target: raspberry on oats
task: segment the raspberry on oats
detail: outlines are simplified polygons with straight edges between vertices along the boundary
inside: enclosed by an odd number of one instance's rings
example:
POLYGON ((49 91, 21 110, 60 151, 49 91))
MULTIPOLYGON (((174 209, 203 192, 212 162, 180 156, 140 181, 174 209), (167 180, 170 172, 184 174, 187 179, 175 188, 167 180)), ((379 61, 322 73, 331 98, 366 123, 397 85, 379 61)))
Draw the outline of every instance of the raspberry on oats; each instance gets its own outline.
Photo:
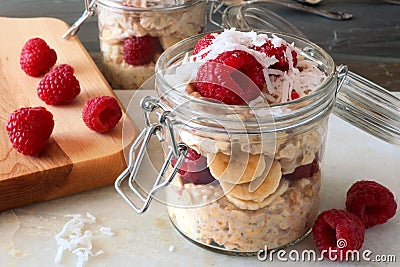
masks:
POLYGON ((66 64, 62 64, 57 66, 45 75, 40 82, 37 89, 37 93, 40 99, 42 99, 46 104, 53 105, 60 105, 69 103, 73 101, 80 92, 80 85, 78 80, 74 75, 74 69, 70 65, 66 64))
MULTIPOLYGON (((199 53, 202 50, 207 47, 212 43, 215 38, 216 37, 212 34, 210 33, 205 35, 196 43, 196 44, 193 50, 193 55, 195 55, 199 53)), ((203 58, 207 55, 205 54, 204 53, 201 57, 203 58)))
POLYGON ((319 252, 326 258, 333 260, 343 260, 347 259, 347 251, 352 250, 358 250, 363 246, 365 230, 364 225, 358 217, 351 213, 343 210, 332 209, 322 212, 317 218, 312 229, 314 239, 319 252))
POLYGON ((217 100, 229 105, 240 105, 255 99, 260 95, 265 83, 262 65, 250 54, 245 51, 239 50, 235 50, 233 51, 227 51, 222 53, 215 58, 206 62, 199 68, 196 79, 196 87, 201 96, 217 100))
POLYGON ((291 99, 294 100, 299 98, 301 96, 294 90, 292 90, 291 95, 291 99))
POLYGON ((21 52, 20 59, 20 65, 23 71, 30 76, 35 77, 39 77, 47 72, 53 67, 57 60, 57 55, 54 49, 51 49, 48 45, 43 39, 39 38, 32 38, 27 41, 24 45, 21 52))
POLYGON ((157 37, 152 37, 147 35, 142 37, 138 37, 134 36, 126 39, 125 38, 123 50, 124 54, 124 58, 127 63, 134 66, 144 65, 149 63, 154 59, 154 54, 161 51, 161 46, 157 37))
MULTIPOLYGON (((284 71, 288 71, 289 67, 289 64, 288 59, 286 55, 287 45, 283 44, 279 47, 275 47, 269 39, 268 41, 261 46, 254 47, 255 50, 265 54, 269 57, 274 57, 279 61, 270 67, 277 69, 284 71)), ((293 63, 293 67, 297 67, 297 54, 295 50, 291 50, 291 54, 293 63)))
POLYGON ((109 131, 115 127, 119 121, 122 116, 122 111, 117 100, 113 97, 109 96, 99 96, 87 100, 84 106, 82 113, 82 118, 87 127, 94 131, 102 133, 109 131))
POLYGON ((358 181, 351 186, 347 193, 346 206, 346 210, 358 216, 363 221, 365 228, 369 228, 375 225, 382 224, 386 222, 396 214, 397 204, 391 191, 384 186, 374 181, 365 181, 358 181))
POLYGON ((294 172, 292 173, 286 174, 282 176, 285 178, 291 180, 295 180, 303 178, 307 178, 312 177, 315 173, 319 171, 319 161, 317 156, 316 156, 312 163, 307 164, 305 165, 301 165, 295 168, 294 172))
MULTIPOLYGON (((206 184, 208 184, 215 180, 211 174, 209 169, 207 166, 207 158, 199 154, 194 150, 192 148, 188 147, 187 155, 185 157, 178 171, 181 176, 183 183, 206 184)), ((171 162, 172 166, 175 166, 177 160, 175 157, 171 162)))
POLYGON ((54 127, 53 115, 43 107, 24 107, 16 110, 10 114, 6 127, 9 138, 14 148, 19 152, 25 155, 37 156, 42 152, 47 145, 49 139, 54 127))

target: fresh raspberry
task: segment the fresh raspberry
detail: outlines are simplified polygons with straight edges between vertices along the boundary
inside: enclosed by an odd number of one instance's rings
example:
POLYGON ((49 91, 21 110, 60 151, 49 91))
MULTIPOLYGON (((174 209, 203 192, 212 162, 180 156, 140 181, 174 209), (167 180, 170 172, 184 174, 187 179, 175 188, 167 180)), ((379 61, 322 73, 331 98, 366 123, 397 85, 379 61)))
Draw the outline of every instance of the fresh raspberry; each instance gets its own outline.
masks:
POLYGON ((301 96, 294 90, 292 90, 291 95, 291 99, 294 100, 299 98, 301 96))
POLYGON ((333 260, 343 260, 348 259, 347 251, 352 250, 358 250, 361 248, 364 241, 365 228, 362 222, 358 217, 351 213, 343 210, 331 209, 323 212, 317 217, 312 230, 314 239, 319 252, 326 258, 333 260))
POLYGON ((33 77, 39 77, 47 72, 53 67, 57 60, 57 55, 54 49, 51 49, 48 45, 43 39, 39 38, 32 38, 27 41, 23 47, 20 57, 20 64, 25 73, 33 77))
POLYGON ((136 36, 129 38, 125 39, 123 49, 125 61, 129 64, 135 66, 144 65, 150 63, 153 59, 155 53, 161 51, 161 46, 157 37, 152 37, 147 35, 142 37, 136 37, 136 36))
POLYGON ((294 172, 289 174, 285 174, 284 177, 287 179, 294 180, 298 179, 311 177, 314 174, 319 171, 319 169, 318 158, 316 157, 312 163, 306 165, 302 165, 296 168, 295 168, 294 172))
MULTIPOLYGON (((287 45, 283 44, 279 47, 275 47, 270 40, 267 40, 262 46, 254 47, 255 50, 265 54, 269 57, 274 57, 279 61, 270 67, 284 71, 288 71, 289 67, 288 58, 287 60, 286 55, 287 45)), ((293 67, 297 67, 297 54, 295 50, 291 50, 291 54, 293 59, 293 67)))
MULTIPOLYGON (((212 34, 210 33, 205 35, 196 43, 196 44, 193 50, 193 55, 195 55, 199 53, 202 50, 207 47, 212 43, 215 38, 216 37, 212 34)), ((207 55, 205 54, 201 55, 201 58, 203 58, 207 55)))
POLYGON ((83 109, 82 116, 83 120, 87 127, 94 131, 103 133, 109 131, 115 127, 119 121, 122 116, 122 112, 117 100, 113 97, 109 96, 99 96, 87 100, 85 104, 83 109))
POLYGON ((69 103, 73 101, 80 92, 80 85, 78 80, 74 75, 74 69, 67 64, 62 64, 57 66, 45 75, 40 82, 37 89, 37 93, 40 99, 42 99, 46 104, 53 105, 60 105, 69 103))
POLYGON ((215 99, 227 104, 236 105, 241 105, 258 97, 265 84, 265 80, 262 65, 250 54, 245 51, 238 50, 223 52, 214 59, 206 62, 199 68, 196 79, 196 88, 201 96, 215 99))
MULTIPOLYGON (((209 169, 207 166, 207 161, 206 157, 200 155, 196 151, 189 147, 186 155, 182 163, 178 172, 181 176, 183 182, 185 183, 204 184, 208 184, 215 180, 211 174, 209 169)), ((177 160, 175 157, 171 162, 174 167, 177 161, 177 160)))
POLYGON ((346 210, 358 216, 364 224, 365 228, 369 228, 375 225, 382 224, 386 222, 396 214, 397 204, 391 191, 384 186, 374 181, 358 181, 351 186, 347 193, 346 206, 346 210))
POLYGON ((37 156, 42 152, 47 145, 49 139, 54 127, 53 115, 43 107, 25 107, 16 110, 10 114, 6 127, 9 138, 14 148, 19 152, 25 155, 37 156))

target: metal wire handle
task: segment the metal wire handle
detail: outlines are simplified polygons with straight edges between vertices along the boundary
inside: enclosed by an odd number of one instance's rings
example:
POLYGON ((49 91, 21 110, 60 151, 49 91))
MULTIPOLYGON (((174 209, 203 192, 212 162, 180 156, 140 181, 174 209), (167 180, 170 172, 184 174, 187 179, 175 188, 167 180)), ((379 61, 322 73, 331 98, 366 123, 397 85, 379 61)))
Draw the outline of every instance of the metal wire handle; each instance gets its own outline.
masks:
POLYGON ((95 6, 96 0, 92 0, 89 4, 89 0, 84 0, 85 5, 85 9, 83 13, 79 19, 63 34, 62 38, 65 39, 66 39, 75 35, 78 31, 84 22, 89 18, 95 15, 96 13, 96 4, 95 6))
POLYGON ((144 115, 145 127, 134 142, 129 152, 128 166, 119 176, 116 180, 114 185, 116 190, 130 206, 133 209, 139 214, 145 212, 153 198, 154 194, 160 189, 168 185, 173 179, 177 173, 187 153, 187 146, 183 143, 177 143, 174 134, 172 120, 170 119, 171 113, 162 109, 157 99, 152 97, 144 97, 140 104, 144 115), (165 141, 161 134, 164 129, 166 129, 170 138, 171 147, 169 152, 153 185, 152 189, 147 193, 142 190, 139 185, 135 182, 135 178, 137 177, 139 168, 145 155, 146 147, 152 136, 156 135, 161 143, 165 141), (128 177, 128 185, 134 197, 138 198, 138 202, 142 205, 137 205, 122 189, 122 183, 128 177), (157 123, 151 123, 149 117, 152 112, 158 109, 164 110, 160 115, 157 123), (170 165, 173 158, 178 158, 175 164, 167 178, 163 179, 170 165), (137 157, 135 154, 138 149, 137 157))
POLYGON ((207 0, 207 3, 210 3, 210 7, 208 13, 208 18, 209 22, 215 26, 216 26, 221 29, 225 28, 224 27, 222 24, 222 22, 217 22, 214 18, 214 17, 216 14, 221 16, 222 14, 223 16, 223 11, 221 10, 224 5, 224 0, 207 0))

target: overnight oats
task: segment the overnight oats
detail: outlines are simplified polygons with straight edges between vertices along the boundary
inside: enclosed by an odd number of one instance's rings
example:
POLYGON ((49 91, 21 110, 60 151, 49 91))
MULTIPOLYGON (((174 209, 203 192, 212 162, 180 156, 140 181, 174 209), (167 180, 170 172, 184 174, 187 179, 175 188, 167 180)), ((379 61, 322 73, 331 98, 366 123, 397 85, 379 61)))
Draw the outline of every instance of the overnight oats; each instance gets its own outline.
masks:
POLYGON ((114 89, 137 89, 140 85, 154 74, 155 63, 162 52, 177 42, 189 37, 203 32, 205 25, 206 2, 199 0, 159 0, 155 1, 141 0, 99 0, 97 5, 100 46, 102 57, 102 70, 104 75, 114 89))
POLYGON ((332 97, 336 83, 333 64, 330 57, 315 49, 302 40, 286 36, 287 41, 276 34, 237 31, 232 29, 185 40, 162 55, 157 65, 156 90, 165 109, 170 109, 174 114, 176 140, 187 145, 187 153, 175 177, 167 188, 168 212, 173 223, 182 234, 200 244, 227 252, 252 253, 265 248, 272 249, 289 245, 299 240, 309 232, 318 213, 319 205, 323 151, 327 128, 328 116, 332 106, 332 97), (313 55, 309 55, 303 50, 312 51, 313 55))

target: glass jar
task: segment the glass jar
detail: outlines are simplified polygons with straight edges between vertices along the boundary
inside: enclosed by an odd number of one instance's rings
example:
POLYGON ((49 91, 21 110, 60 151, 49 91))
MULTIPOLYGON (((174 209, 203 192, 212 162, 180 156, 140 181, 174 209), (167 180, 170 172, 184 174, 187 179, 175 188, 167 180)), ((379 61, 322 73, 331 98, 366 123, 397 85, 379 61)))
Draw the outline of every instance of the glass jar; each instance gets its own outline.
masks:
POLYGON ((162 52, 174 44, 186 38, 203 32, 206 24, 206 1, 200 0, 96 0, 90 1, 85 0, 85 10, 83 14, 62 37, 65 38, 74 35, 88 18, 96 14, 98 15, 99 38, 101 55, 101 71, 113 89, 137 89, 140 85, 154 74, 156 61, 162 52))
POLYGON ((145 115, 145 129, 132 145, 128 167, 115 181, 116 189, 136 212, 142 213, 147 209, 152 198, 163 188, 169 216, 175 227, 186 237, 198 244, 222 252, 243 255, 253 255, 261 251, 286 247, 299 241, 309 233, 319 210, 320 191, 323 174, 323 160, 329 115, 334 110, 336 114, 373 133, 380 129, 378 136, 393 143, 399 142, 388 134, 387 123, 382 118, 374 119, 364 105, 354 105, 368 99, 379 105, 374 114, 387 114, 391 121, 399 114, 393 106, 388 108, 381 104, 399 100, 382 90, 379 99, 373 97, 374 93, 365 96, 353 95, 366 88, 377 92, 381 89, 357 76, 346 77, 347 70, 345 66, 336 68, 333 60, 324 50, 307 40, 290 35, 275 34, 300 49, 300 55, 314 62, 327 77, 316 90, 305 96, 289 102, 273 105, 237 106, 210 102, 182 92, 189 84, 174 84, 171 78, 180 66, 179 62, 190 53, 200 36, 191 37, 175 45, 163 53, 157 62, 155 82, 157 98, 148 97, 142 100, 141 106, 145 115), (145 146, 155 134, 163 144, 165 153, 165 162, 155 182, 145 194, 138 187, 137 174, 145 146), (196 160, 196 169, 185 169, 185 157, 192 149, 201 155, 196 160), (134 196, 139 198, 139 205, 121 189, 122 183, 127 177, 134 196), (159 113, 158 122, 152 123, 151 114, 159 113), (364 116, 370 120, 362 120, 359 115, 364 116))
MULTIPOLYGON (((328 77, 321 87, 312 94, 290 103, 268 107, 229 106, 210 102, 177 93, 171 86, 165 76, 173 74, 174 70, 171 66, 179 58, 192 50, 198 38, 191 38, 163 54, 157 65, 156 87, 157 93, 167 110, 174 111, 175 130, 178 142, 182 142, 205 158, 206 165, 200 166, 199 174, 208 167, 215 181, 205 185, 185 182, 179 173, 167 189, 167 202, 174 204, 167 207, 172 221, 179 231, 191 239, 202 244, 226 251, 250 253, 258 251, 266 246, 271 249, 282 247, 295 242, 303 237, 311 228, 318 213, 319 195, 321 184, 322 162, 327 128, 328 116, 333 106, 337 83, 333 61, 325 52, 315 46, 314 60, 319 62, 319 67, 328 77)), ((284 37, 290 43, 294 42, 299 49, 310 48, 308 43, 294 38, 284 37)))
POLYGON ((119 1, 97 0, 97 6, 100 47, 102 55, 102 69, 104 75, 114 89, 136 89, 145 81, 154 74, 155 63, 162 52, 177 42, 189 37, 203 32, 205 26, 206 14, 205 2, 200 0, 154 1, 135 1, 129 0, 119 1), (139 44, 140 48, 135 47, 130 51, 128 39, 134 39, 137 43, 139 38, 144 38, 143 45, 139 44), (137 49, 145 49, 142 51, 137 51, 137 49))

